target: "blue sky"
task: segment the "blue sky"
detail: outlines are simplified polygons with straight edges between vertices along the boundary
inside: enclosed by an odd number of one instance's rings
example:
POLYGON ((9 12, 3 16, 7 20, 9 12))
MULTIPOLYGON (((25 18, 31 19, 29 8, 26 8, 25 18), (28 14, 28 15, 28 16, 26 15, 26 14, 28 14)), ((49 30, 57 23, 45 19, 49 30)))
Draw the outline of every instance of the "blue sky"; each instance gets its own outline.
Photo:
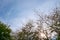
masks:
POLYGON ((34 12, 35 8, 38 12, 39 11, 47 13, 48 12, 56 6, 58 2, 59 4, 60 1, 58 0, 0 0, 0 20, 12 26, 10 27, 14 30, 17 30, 15 29, 21 26, 21 22, 22 23, 28 20, 29 19, 35 19, 35 14, 34 16, 35 13, 34 12))

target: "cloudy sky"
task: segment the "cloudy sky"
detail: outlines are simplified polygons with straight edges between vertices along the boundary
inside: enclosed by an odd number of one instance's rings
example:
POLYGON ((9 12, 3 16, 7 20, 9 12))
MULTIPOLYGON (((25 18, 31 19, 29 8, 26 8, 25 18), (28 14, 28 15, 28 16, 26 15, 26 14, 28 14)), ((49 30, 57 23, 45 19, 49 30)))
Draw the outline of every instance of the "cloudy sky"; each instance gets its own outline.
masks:
POLYGON ((58 2, 59 4, 60 1, 58 0, 0 0, 0 21, 2 21, 12 26, 10 27, 14 30, 16 30, 16 28, 20 27, 21 23, 27 21, 27 19, 34 19, 35 17, 35 16, 34 13, 35 15, 34 10, 37 10, 38 12, 38 10, 42 12, 46 12, 47 13, 48 12, 57 5, 58 2))

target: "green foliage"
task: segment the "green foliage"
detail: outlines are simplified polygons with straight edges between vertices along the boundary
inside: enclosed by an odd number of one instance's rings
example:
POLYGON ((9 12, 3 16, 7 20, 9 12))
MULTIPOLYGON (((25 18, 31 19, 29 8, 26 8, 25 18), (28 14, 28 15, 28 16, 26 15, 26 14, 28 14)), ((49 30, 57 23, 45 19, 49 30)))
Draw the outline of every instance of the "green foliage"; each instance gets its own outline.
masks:
POLYGON ((60 40, 60 36, 58 34, 57 40, 60 40))
POLYGON ((0 21, 0 40, 11 40, 11 35, 10 37, 11 29, 9 28, 10 27, 0 21))

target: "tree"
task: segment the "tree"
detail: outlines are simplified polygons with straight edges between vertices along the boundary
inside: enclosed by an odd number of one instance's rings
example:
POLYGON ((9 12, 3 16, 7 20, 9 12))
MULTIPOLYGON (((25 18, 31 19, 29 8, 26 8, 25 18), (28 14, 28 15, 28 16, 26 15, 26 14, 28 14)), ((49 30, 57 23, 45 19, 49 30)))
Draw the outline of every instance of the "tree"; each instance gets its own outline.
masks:
POLYGON ((0 40, 11 40, 11 34, 10 36, 11 30, 8 25, 5 24, 0 21, 0 40))
POLYGON ((52 15, 50 15, 47 17, 50 21, 51 20, 50 24, 46 22, 51 28, 51 32, 55 31, 58 35, 57 40, 60 40, 60 7, 59 9, 58 7, 54 9, 52 15))
MULTIPOLYGON (((51 33, 55 31, 56 32, 58 36, 57 35, 57 40, 60 40, 60 8, 56 7, 51 14, 50 14, 45 17, 43 16, 42 18, 42 16, 38 14, 40 20, 37 21, 41 22, 43 22, 40 24, 44 23, 45 23, 50 27, 48 27, 51 32, 51 33), (43 21, 41 21, 41 20, 42 20, 43 21)), ((42 25, 40 25, 40 26, 41 26, 42 25)), ((48 37, 47 36, 47 38, 48 38, 48 37)))
MULTIPOLYGON (((60 40, 60 9, 59 8, 54 9, 54 11, 52 12, 52 14, 49 15, 44 15, 42 16, 42 15, 38 14, 39 19, 37 20, 37 22, 35 22, 36 24, 35 26, 33 25, 34 23, 31 22, 31 21, 27 22, 27 24, 24 25, 24 27, 22 28, 22 31, 19 31, 17 36, 18 37, 17 40, 50 40, 52 36, 51 36, 52 32, 54 32, 55 31, 58 35, 57 35, 57 40, 60 40), (43 25, 44 23, 49 27, 45 27, 49 29, 44 29, 44 26, 43 25), (34 27, 36 26, 37 27, 35 31, 33 31, 34 30, 34 27), (48 31, 49 31, 49 32, 48 31), (50 36, 49 36, 50 35, 50 36)), ((38 13, 39 13, 39 12, 38 13)))
POLYGON ((39 38, 40 40, 50 40, 51 39, 51 33, 48 33, 49 30, 49 27, 46 27, 46 22, 47 22, 47 19, 46 19, 47 16, 46 15, 43 15, 43 16, 41 14, 37 14, 38 17, 40 18, 37 20, 37 24, 38 26, 37 27, 38 27, 38 32, 39 32, 40 38, 39 38), (43 26, 45 24, 45 26, 43 26), (46 29, 44 27, 46 27, 46 29), (48 29, 47 29, 48 28, 48 29), (49 35, 50 35, 50 36, 49 35))
POLYGON ((29 23, 28 21, 26 25, 24 25, 24 28, 23 26, 22 31, 18 32, 18 40, 38 40, 38 36, 36 36, 37 32, 33 31, 34 29, 33 21, 29 21, 29 23))

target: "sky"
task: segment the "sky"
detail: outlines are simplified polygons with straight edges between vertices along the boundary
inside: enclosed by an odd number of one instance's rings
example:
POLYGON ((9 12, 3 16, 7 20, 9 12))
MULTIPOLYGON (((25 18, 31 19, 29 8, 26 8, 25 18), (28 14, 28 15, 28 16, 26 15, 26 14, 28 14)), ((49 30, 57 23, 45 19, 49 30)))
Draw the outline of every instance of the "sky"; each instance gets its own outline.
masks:
POLYGON ((25 22, 29 19, 34 19, 35 21, 35 15, 33 14, 35 14, 34 10, 41 12, 43 12, 47 14, 49 11, 50 13, 50 10, 54 8, 60 1, 58 0, 0 0, 0 21, 4 22, 9 25, 10 25, 12 30, 16 30, 17 28, 21 28, 21 24, 24 22, 25 22))

